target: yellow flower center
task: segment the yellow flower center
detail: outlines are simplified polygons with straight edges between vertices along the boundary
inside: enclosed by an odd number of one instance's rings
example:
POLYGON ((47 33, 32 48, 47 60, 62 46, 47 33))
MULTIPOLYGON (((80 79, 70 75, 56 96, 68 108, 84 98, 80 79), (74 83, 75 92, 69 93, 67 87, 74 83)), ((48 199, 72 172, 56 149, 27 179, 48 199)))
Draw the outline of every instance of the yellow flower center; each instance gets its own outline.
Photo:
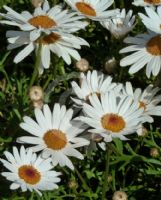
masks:
POLYGON ((40 44, 47 45, 52 44, 56 42, 61 39, 61 36, 55 33, 50 33, 52 34, 46 35, 43 37, 38 38, 35 42, 40 44))
POLYGON ((28 24, 29 23, 35 27, 39 28, 40 27, 46 29, 52 28, 53 27, 57 25, 55 21, 46 15, 41 15, 34 17, 28 20, 28 24))
POLYGON ((24 165, 22 166, 18 169, 18 173, 19 177, 25 181, 27 183, 33 185, 37 184, 40 180, 41 179, 41 175, 40 174, 33 166, 29 165, 24 165))
POLYGON ((149 40, 146 45, 146 49, 151 55, 156 56, 160 56, 161 54, 161 35, 158 35, 154 37, 149 40))
POLYGON ((67 144, 67 140, 66 136, 62 131, 55 129, 51 130, 48 130, 50 131, 46 132, 43 138, 48 148, 55 150, 59 150, 63 149, 66 145, 67 144))
POLYGON ((91 7, 92 6, 88 4, 83 2, 77 2, 76 4, 76 8, 82 13, 86 15, 92 16, 96 16, 96 11, 91 7))
POLYGON ((146 104, 144 102, 140 101, 139 104, 139 108, 143 108, 145 112, 146 108, 146 104))
POLYGON ((151 4, 157 4, 161 3, 161 0, 144 0, 144 2, 151 4))
POLYGON ((126 124, 123 118, 120 116, 116 114, 105 114, 101 119, 102 127, 107 130, 110 131, 118 133, 118 132, 122 131, 125 127, 126 124))

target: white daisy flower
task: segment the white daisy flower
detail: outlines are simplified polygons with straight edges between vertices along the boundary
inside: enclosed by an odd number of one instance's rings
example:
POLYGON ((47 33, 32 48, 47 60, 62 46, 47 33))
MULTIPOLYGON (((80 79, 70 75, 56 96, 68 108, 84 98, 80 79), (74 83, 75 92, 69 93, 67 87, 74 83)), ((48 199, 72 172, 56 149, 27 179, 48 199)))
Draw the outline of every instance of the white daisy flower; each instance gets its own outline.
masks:
POLYGON ((152 123, 153 122, 153 118, 149 116, 160 116, 161 116, 161 106, 158 106, 158 105, 161 101, 161 95, 156 95, 157 93, 160 89, 158 87, 154 88, 153 85, 149 85, 143 92, 141 89, 142 88, 137 88, 134 90, 131 83, 130 82, 126 82, 126 85, 123 91, 123 94, 127 95, 132 98, 133 101, 135 101, 139 102, 139 107, 144 109, 144 111, 143 115, 147 115, 147 117, 149 117, 148 122, 152 123))
POLYGON ((89 102, 89 97, 94 94, 95 94, 98 96, 107 92, 111 90, 116 90, 114 91, 118 92, 121 90, 122 86, 122 84, 117 85, 116 83, 112 83, 112 77, 110 76, 106 76, 102 73, 95 70, 93 71, 88 71, 86 75, 83 73, 80 74, 80 78, 81 82, 80 87, 74 80, 71 84, 74 91, 77 96, 78 99, 72 98, 75 103, 80 106, 82 106, 84 102, 89 102))
POLYGON ((30 192, 35 191, 40 195, 42 195, 40 191, 43 191, 57 189, 58 187, 57 183, 60 182, 60 178, 58 177, 61 173, 52 170, 53 167, 51 163, 51 159, 49 158, 45 160, 33 153, 31 149, 25 150, 26 149, 22 146, 21 146, 19 154, 17 147, 13 147, 13 154, 7 151, 4 152, 5 156, 6 156, 7 160, 3 159, 0 159, 0 160, 3 164, 9 171, 10 172, 2 172, 2 175, 8 180, 12 182, 13 182, 10 187, 11 191, 16 189, 21 188, 22 192, 29 190, 30 192))
POLYGON ((53 32, 51 31, 57 30, 69 33, 77 31, 80 29, 84 29, 88 24, 87 22, 78 21, 83 17, 79 16, 76 16, 76 12, 70 12, 67 10, 63 11, 61 6, 60 5, 50 8, 47 0, 45 0, 45 1, 42 8, 40 6, 36 8, 33 15, 27 11, 23 11, 22 13, 18 13, 7 6, 3 6, 4 8, 7 12, 7 14, 0 14, 7 20, 1 20, 0 24, 1 23, 19 27, 21 30, 30 32, 30 40, 33 41, 40 37, 41 33, 50 34, 53 32))
POLYGON ((79 15, 83 16, 82 15, 90 19, 97 21, 102 21, 106 19, 114 16, 118 13, 119 9, 111 10, 105 10, 107 9, 112 5, 114 1, 112 0, 94 0, 96 1, 90 0, 65 0, 67 4, 69 4, 73 10, 77 11, 79 14, 79 15))
POLYGON ((121 52, 119 53, 135 52, 130 55, 124 58, 120 61, 120 65, 123 67, 125 67, 129 65, 131 65, 130 70, 129 68, 129 73, 133 74, 137 72, 141 69, 146 65, 146 74, 148 78, 151 76, 151 72, 155 77, 159 72, 161 67, 161 36, 159 35, 157 35, 151 32, 151 33, 146 34, 142 34, 138 35, 135 37, 129 37, 125 38, 124 42, 128 44, 133 44, 130 46, 126 47, 119 51, 121 52))
POLYGON ((58 164, 61 166, 66 166, 73 170, 74 166, 68 156, 72 156, 79 159, 83 159, 83 155, 78 151, 75 148, 81 147, 89 144, 89 141, 81 137, 77 137, 84 129, 81 122, 77 123, 71 120, 73 113, 73 109, 66 110, 66 106, 60 106, 59 104, 55 104, 53 111, 52 113, 47 105, 43 105, 43 111, 37 108, 35 110, 35 115, 37 122, 30 118, 26 116, 22 119, 25 121, 20 124, 20 127, 28 132, 34 136, 23 136, 18 138, 17 141, 23 143, 33 144, 32 150, 35 152, 42 151, 42 158, 46 158, 51 156, 52 162, 54 166, 58 164))
POLYGON ((51 34, 47 35, 45 35, 42 37, 33 42, 30 40, 28 32, 18 31, 7 31, 6 35, 10 44, 7 46, 8 50, 14 49, 23 45, 26 45, 24 49, 19 52, 14 59, 14 63, 18 63, 21 61, 31 53, 32 51, 37 50, 39 45, 41 45, 41 60, 40 73, 42 73, 44 68, 46 69, 49 68, 50 64, 50 56, 51 52, 56 54, 58 57, 62 57, 63 59, 68 65, 71 64, 71 57, 72 57, 77 60, 80 60, 81 58, 79 54, 76 49, 80 49, 82 44, 83 45, 89 45, 85 40, 79 37, 77 37, 71 34, 63 33, 52 32, 51 34))
POLYGON ((110 31, 112 35, 114 35, 115 38, 121 38, 123 37, 134 28, 135 24, 134 25, 135 21, 135 16, 132 16, 133 11, 131 10, 130 9, 126 15, 126 11, 125 9, 121 9, 119 14, 114 17, 113 18, 106 21, 100 23, 106 28, 106 29, 110 31))
POLYGON ((156 33, 161 34, 161 6, 158 6, 156 10, 156 11, 150 7, 146 7, 145 9, 147 16, 141 13, 139 13, 140 18, 141 16, 142 21, 147 28, 152 31, 156 33))
POLYGON ((132 4, 136 6, 144 6, 142 7, 149 6, 156 6, 161 5, 161 0, 134 0, 132 4))
POLYGON ((139 109, 139 105, 138 102, 132 102, 130 97, 124 96, 120 96, 112 91, 105 94, 101 94, 100 99, 95 94, 89 97, 90 98, 90 102, 91 104, 84 103, 83 109, 87 116, 83 116, 78 118, 90 126, 94 128, 88 131, 99 134, 104 138, 105 142, 111 142, 113 137, 114 138, 121 138, 119 139, 124 140, 128 139, 124 136, 137 132, 136 131, 141 123, 142 124, 143 119, 142 112, 143 114, 143 109, 139 109))

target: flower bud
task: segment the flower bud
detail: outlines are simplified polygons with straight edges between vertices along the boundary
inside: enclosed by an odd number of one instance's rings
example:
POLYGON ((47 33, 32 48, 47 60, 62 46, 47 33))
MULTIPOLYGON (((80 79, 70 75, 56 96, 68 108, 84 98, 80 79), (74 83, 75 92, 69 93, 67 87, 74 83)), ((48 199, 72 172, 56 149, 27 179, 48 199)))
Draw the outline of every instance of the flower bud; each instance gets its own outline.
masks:
POLYGON ((41 6, 44 1, 45 0, 32 0, 32 5, 36 8, 41 6))
POLYGON ((123 191, 118 191, 114 192, 112 199, 113 200, 128 200, 128 198, 127 194, 123 191))
POLYGON ((110 74, 115 72, 117 66, 117 62, 115 58, 116 57, 114 57, 107 59, 107 60, 104 65, 104 67, 106 71, 106 72, 110 74))
POLYGON ((156 148, 152 148, 151 147, 150 152, 151 157, 155 158, 159 157, 160 154, 158 149, 156 148))
POLYGON ((137 132, 138 136, 145 137, 148 135, 148 130, 143 126, 142 126, 138 128, 137 132))
POLYGON ((77 182, 74 180, 70 180, 68 184, 68 185, 70 189, 74 189, 75 187, 75 190, 78 186, 77 182))
POLYGON ((39 86, 32 86, 30 89, 29 94, 30 100, 34 102, 37 101, 43 100, 44 96, 44 94, 43 89, 39 86))
POLYGON ((37 101, 33 101, 32 104, 34 108, 38 108, 41 109, 42 108, 44 103, 43 104, 43 100, 39 100, 37 101))
POLYGON ((76 62, 76 65, 75 65, 77 69, 81 72, 85 72, 88 71, 90 66, 89 67, 89 62, 85 59, 83 58, 76 62))

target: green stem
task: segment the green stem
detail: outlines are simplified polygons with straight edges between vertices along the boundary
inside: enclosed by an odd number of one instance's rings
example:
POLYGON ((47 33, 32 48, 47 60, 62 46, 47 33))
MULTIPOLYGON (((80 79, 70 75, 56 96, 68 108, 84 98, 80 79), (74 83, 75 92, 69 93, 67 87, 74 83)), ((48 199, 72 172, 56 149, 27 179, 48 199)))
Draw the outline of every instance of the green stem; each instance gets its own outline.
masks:
POLYGON ((107 187, 108 183, 108 179, 109 169, 110 157, 111 151, 107 143, 107 147, 105 148, 107 148, 106 155, 106 161, 105 172, 103 174, 103 179, 104 181, 102 193, 102 198, 100 199, 104 200, 107 200, 106 195, 107 187))
POLYGON ((40 66, 41 60, 41 50, 42 46, 43 45, 39 44, 37 52, 36 63, 35 61, 34 69, 31 80, 30 81, 29 88, 31 88, 35 81, 38 76, 38 70, 40 66))
POLYGON ((52 76, 54 75, 50 74, 48 78, 43 87, 43 90, 45 90, 49 84, 49 83, 52 79, 52 76))
POLYGON ((78 177, 82 183, 82 187, 87 191, 91 191, 91 190, 88 186, 85 180, 79 172, 75 166, 75 171, 78 177))

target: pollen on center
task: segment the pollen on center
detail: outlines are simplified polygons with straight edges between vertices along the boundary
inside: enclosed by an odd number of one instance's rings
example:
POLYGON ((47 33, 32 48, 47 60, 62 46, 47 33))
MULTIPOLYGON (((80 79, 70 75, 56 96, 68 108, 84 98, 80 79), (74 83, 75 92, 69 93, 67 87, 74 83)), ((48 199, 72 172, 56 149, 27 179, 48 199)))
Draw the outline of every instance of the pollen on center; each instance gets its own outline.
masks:
POLYGON ((27 183, 33 185, 37 184, 40 180, 41 178, 41 176, 37 169, 36 170, 33 166, 29 165, 25 165, 21 166, 18 170, 18 173, 19 177, 25 181, 27 183))
POLYGON ((107 130, 110 131, 117 133, 118 133, 124 129, 126 124, 123 118, 123 117, 120 116, 116 114, 105 114, 101 119, 102 127, 107 130))
POLYGON ((160 56, 161 54, 161 35, 158 35, 153 37, 147 42, 146 47, 146 49, 151 55, 156 56, 160 56))
POLYGON ((46 144, 48 148, 55 150, 59 150, 63 149, 66 145, 67 143, 67 139, 65 134, 61 131, 56 129, 52 129, 52 130, 47 131, 44 136, 43 138, 45 143, 46 144))
POLYGON ((95 9, 92 8, 91 5, 88 4, 83 2, 77 2, 76 4, 76 8, 82 13, 86 15, 92 16, 96 16, 96 12, 95 9))
POLYGON ((29 23, 35 27, 38 27, 36 28, 40 27, 46 29, 51 28, 57 25, 55 21, 51 18, 46 15, 38 15, 40 16, 36 16, 28 20, 28 24, 29 23))

